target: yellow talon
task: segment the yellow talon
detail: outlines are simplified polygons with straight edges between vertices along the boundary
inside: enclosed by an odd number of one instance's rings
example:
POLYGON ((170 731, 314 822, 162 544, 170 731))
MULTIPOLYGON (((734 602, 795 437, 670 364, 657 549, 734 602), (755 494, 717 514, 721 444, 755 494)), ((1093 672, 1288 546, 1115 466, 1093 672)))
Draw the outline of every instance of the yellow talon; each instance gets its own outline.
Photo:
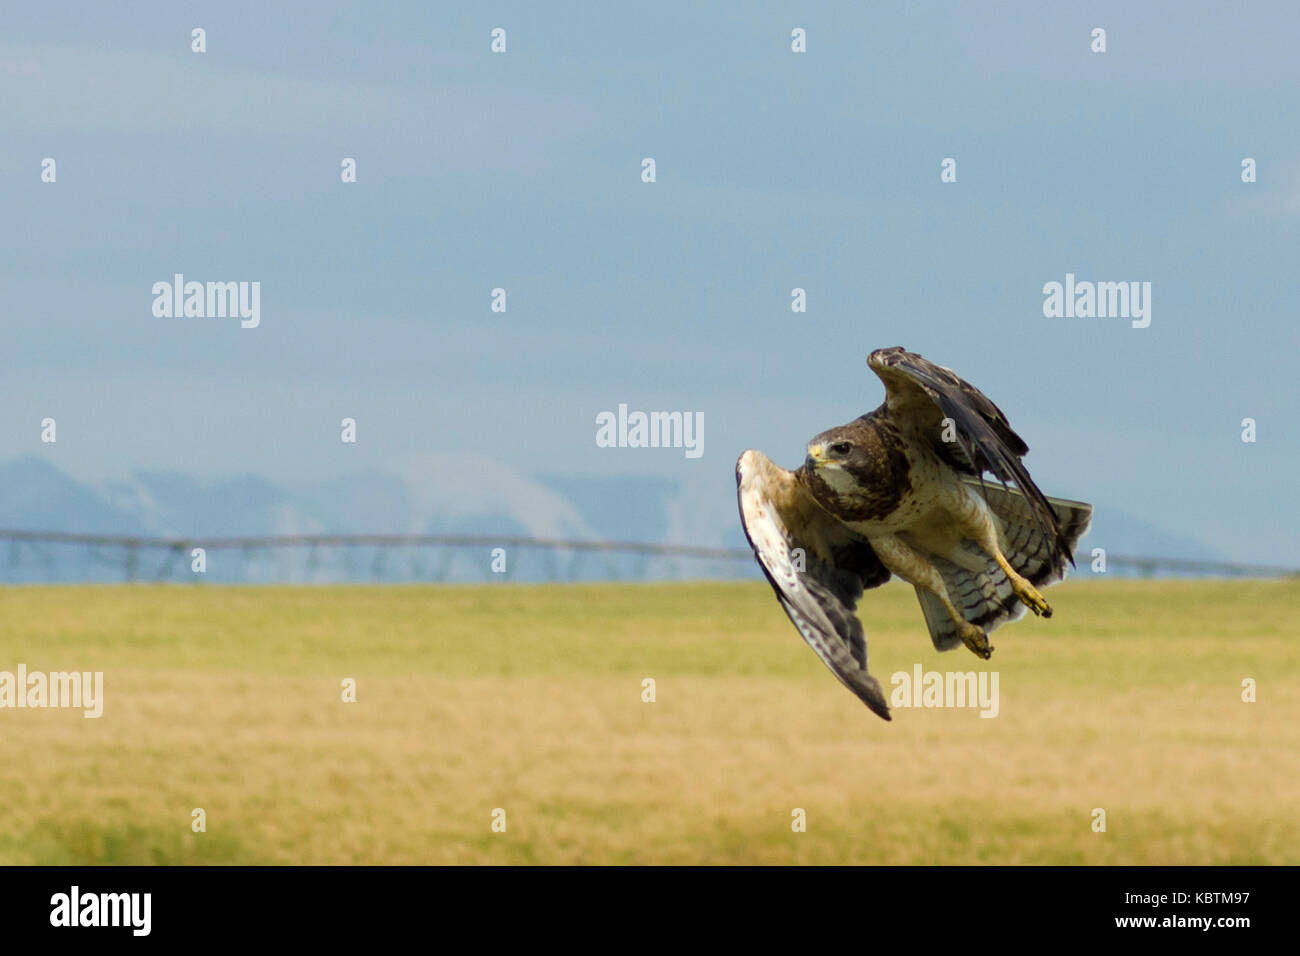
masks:
POLYGON ((1053 614, 1052 609, 1043 596, 1031 583, 1017 572, 1000 552, 994 555, 995 560, 1007 576, 1016 597, 1037 615, 1050 618, 1053 614))
POLYGON ((1018 598, 1037 615, 1050 618, 1053 612, 1050 606, 1040 592, 1030 584, 1022 579, 1022 582, 1012 581, 1014 591, 1018 598))
POLYGON ((989 644, 987 636, 983 629, 963 620, 958 623, 960 637, 964 644, 977 656, 985 660, 989 659, 994 648, 989 644))

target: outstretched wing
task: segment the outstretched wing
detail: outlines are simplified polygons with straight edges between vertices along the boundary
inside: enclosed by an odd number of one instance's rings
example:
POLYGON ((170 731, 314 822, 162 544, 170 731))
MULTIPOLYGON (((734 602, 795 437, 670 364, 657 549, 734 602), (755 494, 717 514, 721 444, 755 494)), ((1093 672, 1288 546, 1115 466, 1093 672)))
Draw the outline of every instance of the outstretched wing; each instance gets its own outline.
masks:
POLYGON ((737 462, 738 500, 742 525, 756 557, 787 614, 807 643, 834 674, 874 712, 886 720, 892 719, 880 684, 868 674, 865 636, 854 609, 864 589, 876 587, 888 580, 891 573, 882 565, 868 541, 820 508, 794 472, 781 468, 757 451, 746 451, 737 462), (795 551, 802 548, 802 562, 795 551))
POLYGON ((898 423, 911 423, 917 431, 929 437, 936 452, 957 470, 977 477, 987 470, 1003 483, 1012 482, 1022 492, 1051 551, 1052 563, 1073 562, 1071 549, 1055 512, 1020 460, 1029 447, 1011 427, 1002 411, 979 390, 948 369, 898 347, 874 351, 867 362, 885 384, 887 410, 898 423), (955 441, 943 441, 943 420, 952 420, 955 441))

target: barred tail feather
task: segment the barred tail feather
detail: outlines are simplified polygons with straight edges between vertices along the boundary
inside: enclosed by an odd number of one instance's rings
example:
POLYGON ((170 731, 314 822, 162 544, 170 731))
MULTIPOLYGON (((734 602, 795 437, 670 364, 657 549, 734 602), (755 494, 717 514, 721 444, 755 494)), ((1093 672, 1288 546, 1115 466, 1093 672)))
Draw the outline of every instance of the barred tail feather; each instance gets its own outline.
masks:
POLYGON ((940 600, 933 594, 917 585, 915 589, 934 647, 940 651, 951 650, 961 645, 961 640, 957 633, 956 627, 940 600))
MULTIPOLYGON (((931 555, 930 560, 942 576, 950 599, 967 621, 981 627, 988 633, 1007 621, 1017 620, 1025 614, 1026 608, 1015 595, 1007 576, 990 557, 982 570, 974 571, 948 560, 931 555)), ((942 651, 962 645, 956 626, 938 597, 918 587, 916 591, 935 647, 942 651)), ((975 550, 970 544, 967 550, 975 550)))
POLYGON ((1091 524, 1092 506, 1086 503, 1058 498, 1047 498, 1059 521, 1066 550, 1053 561, 1051 548, 1035 518, 1029 502, 1016 490, 986 483, 982 492, 991 510, 998 520, 1002 550, 1013 567, 1038 588, 1064 580, 1078 541, 1087 531, 1091 524))

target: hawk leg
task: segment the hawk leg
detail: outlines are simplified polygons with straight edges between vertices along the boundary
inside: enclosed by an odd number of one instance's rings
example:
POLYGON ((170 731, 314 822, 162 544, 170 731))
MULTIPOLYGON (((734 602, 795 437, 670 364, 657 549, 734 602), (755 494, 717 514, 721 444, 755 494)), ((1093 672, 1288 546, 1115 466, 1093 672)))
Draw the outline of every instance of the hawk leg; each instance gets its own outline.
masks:
POLYGON ((992 558, 1006 575, 1016 597, 1037 615, 1050 618, 1053 612, 1046 600, 1033 584, 1016 571, 1001 551, 998 533, 992 514, 983 498, 963 485, 961 490, 966 506, 953 509, 954 513, 964 520, 967 535, 978 547, 992 558))
POLYGON ((1017 573, 994 543, 991 555, 1007 576, 1010 582, 1014 593, 1025 605, 1037 615, 1050 618, 1053 612, 1043 595, 1026 579, 1017 573))
POLYGON ((958 629, 959 635, 963 643, 977 656, 986 660, 990 658, 994 648, 990 645, 985 631, 980 627, 964 620, 947 599, 944 602, 958 629))
POLYGON ((951 601, 941 574, 925 556, 895 535, 882 535, 869 539, 873 549, 886 568, 909 583, 927 590, 938 598, 955 624, 960 639, 976 656, 988 660, 994 648, 989 644, 986 632, 979 626, 967 621, 951 601))

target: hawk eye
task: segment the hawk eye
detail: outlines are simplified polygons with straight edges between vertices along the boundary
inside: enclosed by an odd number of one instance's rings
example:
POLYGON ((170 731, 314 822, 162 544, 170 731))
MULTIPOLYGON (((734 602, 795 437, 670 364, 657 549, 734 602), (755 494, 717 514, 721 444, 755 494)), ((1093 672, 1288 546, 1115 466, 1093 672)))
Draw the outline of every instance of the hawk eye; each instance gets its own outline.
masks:
POLYGON ((830 448, 831 452, 838 455, 847 455, 851 448, 851 444, 848 442, 838 442, 831 445, 830 448))

